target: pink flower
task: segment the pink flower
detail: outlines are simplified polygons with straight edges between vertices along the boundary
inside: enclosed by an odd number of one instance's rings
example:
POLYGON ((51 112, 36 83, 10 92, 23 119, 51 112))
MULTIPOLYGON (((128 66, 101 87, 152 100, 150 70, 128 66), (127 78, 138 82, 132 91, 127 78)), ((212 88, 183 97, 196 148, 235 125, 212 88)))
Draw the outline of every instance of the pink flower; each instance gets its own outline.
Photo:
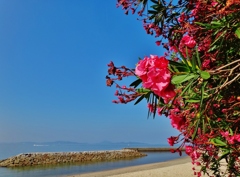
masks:
POLYGON ((184 22, 187 17, 185 14, 186 13, 181 13, 180 18, 179 16, 178 20, 180 23, 184 22))
POLYGON ((221 110, 222 113, 226 113, 227 112, 227 108, 226 110, 225 108, 221 110))
POLYGON ((172 127, 177 128, 175 129, 181 130, 181 129, 185 122, 185 120, 181 117, 175 114, 170 114, 169 117, 171 119, 171 123, 172 127))
POLYGON ((174 90, 174 86, 170 84, 171 80, 171 75, 169 70, 168 69, 168 64, 169 64, 168 60, 164 57, 160 57, 152 55, 150 57, 146 57, 138 63, 135 70, 135 74, 140 77, 143 83, 143 87, 151 90, 160 97, 168 99, 169 98, 173 98, 176 94, 174 90))
POLYGON ((240 134, 238 134, 234 136, 236 141, 239 142, 240 142, 240 134))
POLYGON ((228 135, 228 132, 221 132, 222 136, 224 136, 226 140, 227 140, 229 144, 235 144, 236 142, 240 142, 240 134, 236 134, 231 136, 228 135))
POLYGON ((221 132, 221 135, 224 137, 228 137, 229 136, 229 132, 227 131, 225 132, 221 132))
POLYGON ((217 6, 218 2, 214 1, 212 3, 211 1, 211 5, 214 7, 217 6))
POLYGON ((190 155, 193 151, 193 147, 191 146, 185 146, 185 150, 186 154, 190 156, 190 155))
POLYGON ((163 94, 165 99, 163 100, 167 103, 168 103, 168 99, 166 98, 173 98, 176 94, 174 90, 174 85, 170 84, 161 92, 162 96, 163 94))
POLYGON ((145 57, 144 59, 139 61, 135 70, 135 74, 140 77, 143 82, 145 82, 147 79, 147 75, 149 64, 149 62, 147 58, 145 57))
POLYGON ((203 61, 202 66, 204 69, 209 69, 210 67, 211 60, 209 59, 207 59, 203 61))
POLYGON ((200 153, 199 153, 191 146, 185 146, 185 150, 186 154, 190 156, 193 161, 193 162, 199 158, 200 157, 200 153))
POLYGON ((187 48, 188 56, 191 56, 191 49, 195 47, 196 45, 196 41, 192 38, 194 37, 190 37, 189 35, 184 36, 181 40, 179 45, 179 49, 185 58, 187 56, 186 52, 186 48, 187 48))
POLYGON ((180 47, 182 45, 183 46, 184 45, 190 48, 194 48, 196 44, 196 42, 193 38, 188 35, 187 35, 183 37, 180 42, 180 47))
POLYGON ((155 42, 157 46, 160 46, 161 45, 161 41, 157 41, 155 42))
POLYGON ((148 105, 147 106, 150 112, 154 112, 154 109, 153 104, 148 103, 148 105))
POLYGON ((175 143, 176 140, 177 142, 178 138, 179 137, 170 136, 172 137, 168 138, 168 142, 170 146, 173 146, 175 143))
POLYGON ((162 115, 163 107, 158 107, 157 109, 157 113, 161 116, 162 115))
POLYGON ((170 50, 176 53, 178 52, 177 47, 176 46, 172 46, 171 45, 170 50))
POLYGON ((169 118, 171 119, 171 125, 175 128, 179 130, 181 130, 185 123, 185 118, 183 117, 179 114, 178 115, 179 110, 175 109, 172 109, 170 112, 169 118))

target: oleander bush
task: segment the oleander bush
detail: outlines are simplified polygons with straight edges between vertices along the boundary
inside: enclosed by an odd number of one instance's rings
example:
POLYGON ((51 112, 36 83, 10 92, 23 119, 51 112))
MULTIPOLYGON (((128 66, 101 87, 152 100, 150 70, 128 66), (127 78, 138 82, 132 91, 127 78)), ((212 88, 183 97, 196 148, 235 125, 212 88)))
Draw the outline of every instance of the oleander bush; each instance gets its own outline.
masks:
POLYGON ((117 7, 121 7, 127 13, 137 14, 142 22, 147 34, 153 35, 156 39, 156 45, 162 47, 167 51, 161 56, 151 55, 145 56, 139 61, 134 69, 124 66, 116 67, 112 61, 108 65, 108 74, 106 78, 108 86, 116 85, 117 90, 115 94, 117 98, 113 103, 127 103, 133 101, 137 104, 142 100, 146 100, 150 116, 163 115, 170 118, 172 127, 180 131, 179 136, 172 136, 168 139, 168 143, 172 146, 177 143, 181 144, 175 152, 181 153, 182 148, 186 148, 186 154, 190 156, 194 165, 200 167, 200 170, 193 169, 196 175, 206 174, 210 176, 240 176, 240 80, 240 0, 180 0, 176 1, 154 0, 117 0, 117 7), (128 87, 119 85, 118 81, 131 76, 137 79, 128 87), (223 171, 221 167, 224 161, 226 165, 223 171))

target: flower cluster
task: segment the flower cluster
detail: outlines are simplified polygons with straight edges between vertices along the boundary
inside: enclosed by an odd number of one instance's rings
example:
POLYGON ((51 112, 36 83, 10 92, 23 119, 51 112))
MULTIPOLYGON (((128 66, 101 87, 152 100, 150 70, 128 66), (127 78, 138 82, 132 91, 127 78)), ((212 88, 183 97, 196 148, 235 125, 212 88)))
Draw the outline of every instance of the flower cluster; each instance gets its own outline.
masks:
POLYGON ((171 74, 168 68, 168 63, 169 63, 167 59, 163 57, 160 57, 152 55, 150 57, 146 57, 142 60, 139 61, 137 65, 135 70, 135 74, 142 80, 143 87, 149 89, 155 93, 157 95, 167 100, 170 98, 173 98, 176 94, 174 90, 174 86, 171 83, 171 74))

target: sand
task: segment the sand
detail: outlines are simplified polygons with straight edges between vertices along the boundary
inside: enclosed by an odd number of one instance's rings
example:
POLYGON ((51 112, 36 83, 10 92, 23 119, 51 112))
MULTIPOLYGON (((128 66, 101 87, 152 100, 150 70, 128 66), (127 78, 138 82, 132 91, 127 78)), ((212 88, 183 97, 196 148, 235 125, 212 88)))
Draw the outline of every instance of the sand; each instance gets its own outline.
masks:
MULTIPOLYGON (((68 176, 71 177, 195 177, 197 176, 193 174, 192 166, 193 168, 191 161, 189 157, 185 157, 181 158, 165 162, 156 163, 129 167, 110 170, 98 172, 75 175, 68 176)), ((208 175, 202 175, 202 177, 206 177, 208 175)))

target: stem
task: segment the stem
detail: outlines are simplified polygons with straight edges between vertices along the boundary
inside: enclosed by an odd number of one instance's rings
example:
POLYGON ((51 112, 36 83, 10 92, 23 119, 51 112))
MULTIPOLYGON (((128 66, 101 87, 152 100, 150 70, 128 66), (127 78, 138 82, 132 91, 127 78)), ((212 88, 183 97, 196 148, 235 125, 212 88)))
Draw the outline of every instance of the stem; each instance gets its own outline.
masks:
POLYGON ((228 63, 228 64, 216 69, 216 70, 220 70, 235 63, 240 62, 240 59, 237 60, 230 63, 228 63))

